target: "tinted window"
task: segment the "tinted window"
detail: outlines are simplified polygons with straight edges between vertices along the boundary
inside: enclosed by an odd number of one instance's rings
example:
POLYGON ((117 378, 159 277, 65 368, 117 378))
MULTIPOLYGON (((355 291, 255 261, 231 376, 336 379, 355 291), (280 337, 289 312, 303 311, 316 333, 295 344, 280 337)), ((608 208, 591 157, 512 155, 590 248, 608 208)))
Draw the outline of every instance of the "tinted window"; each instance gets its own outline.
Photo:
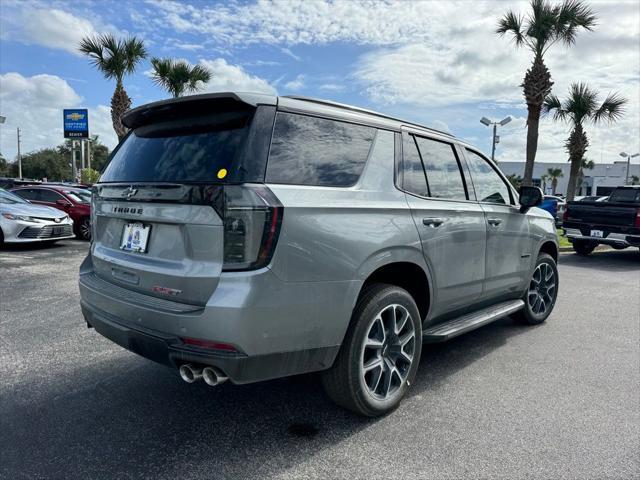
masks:
POLYGON ((414 137, 410 135, 403 135, 403 190, 418 195, 427 197, 429 194, 424 170, 415 141, 414 137))
POLYGON ((426 173, 430 197, 450 199, 465 199, 467 198, 460 168, 455 152, 451 144, 441 142, 420 137, 416 137, 417 142, 426 173))
POLYGON ((505 204, 511 204, 511 199, 508 186, 506 184, 490 164, 482 157, 473 151, 467 150, 467 161, 476 195, 477 199, 481 202, 505 204))
POLYGON ((632 203, 640 201, 640 189, 626 188, 628 189, 615 189, 611 195, 609 201, 614 202, 627 202, 632 203))
POLYGON ((101 177, 100 182, 156 181, 161 182, 219 182, 218 172, 223 169, 230 173, 232 169, 237 166, 234 162, 243 142, 250 118, 247 112, 222 112, 216 115, 165 121, 139 127, 132 131, 116 151, 101 177))
POLYGON ((328 186, 350 186, 356 183, 364 167, 377 129, 337 121, 287 113, 277 113, 276 120, 267 169, 266 181, 274 183, 328 186))
POLYGON ((14 194, 15 193, 8 192, 0 188, 0 204, 27 204, 27 202, 20 197, 14 194))
POLYGON ((58 200, 64 198, 60 194, 54 191, 46 189, 38 189, 38 197, 35 199, 38 201, 54 203, 58 200))
POLYGON ((29 200, 37 200, 37 191, 33 189, 20 189, 13 192, 13 193, 21 197, 22 198, 29 200))

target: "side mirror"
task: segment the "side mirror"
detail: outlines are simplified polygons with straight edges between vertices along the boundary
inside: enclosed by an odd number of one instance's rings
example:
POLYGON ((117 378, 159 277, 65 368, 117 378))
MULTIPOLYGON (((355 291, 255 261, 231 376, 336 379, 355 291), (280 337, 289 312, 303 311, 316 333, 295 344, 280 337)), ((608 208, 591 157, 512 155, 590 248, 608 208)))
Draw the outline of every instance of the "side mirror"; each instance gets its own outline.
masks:
POLYGON ((541 204, 543 200, 543 193, 541 189, 537 187, 529 186, 521 186, 519 194, 520 212, 525 213, 529 208, 537 206, 541 204))
POLYGON ((58 199, 57 201, 56 199, 56 204, 64 208, 67 208, 71 206, 70 202, 67 201, 63 199, 58 199))

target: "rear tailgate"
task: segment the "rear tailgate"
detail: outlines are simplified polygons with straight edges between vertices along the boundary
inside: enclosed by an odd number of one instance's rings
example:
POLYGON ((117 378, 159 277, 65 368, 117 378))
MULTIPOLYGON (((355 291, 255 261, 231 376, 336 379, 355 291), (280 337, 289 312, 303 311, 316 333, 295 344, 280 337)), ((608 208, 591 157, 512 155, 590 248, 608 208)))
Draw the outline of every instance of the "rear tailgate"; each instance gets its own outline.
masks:
POLYGON ((262 183, 276 106, 257 106, 244 102, 236 95, 216 95, 193 97, 143 106, 126 114, 122 122, 133 130, 117 148, 94 190, 92 214, 93 241, 91 253, 95 274, 104 280, 136 292, 193 305, 205 305, 217 287, 225 260, 225 230, 222 217, 221 200, 235 184, 262 183))

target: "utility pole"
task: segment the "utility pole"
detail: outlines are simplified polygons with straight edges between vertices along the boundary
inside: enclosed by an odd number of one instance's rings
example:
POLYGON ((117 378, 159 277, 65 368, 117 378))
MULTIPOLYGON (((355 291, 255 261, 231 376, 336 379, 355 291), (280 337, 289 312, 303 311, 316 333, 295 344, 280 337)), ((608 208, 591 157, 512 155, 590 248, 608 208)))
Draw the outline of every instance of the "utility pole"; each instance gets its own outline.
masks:
POLYGON ((91 158, 92 154, 91 147, 92 141, 93 140, 89 139, 87 141, 87 157, 88 169, 91 169, 91 158))
POLYGON ((481 118, 480 122, 486 126, 494 125, 493 126, 492 149, 491 160, 495 162, 495 154, 496 144, 500 142, 500 138, 497 134, 497 125, 503 126, 507 124, 512 120, 511 116, 508 116, 502 120, 498 122, 494 122, 489 119, 485 117, 481 118))
POLYGON ((76 162, 76 143, 78 143, 74 140, 72 140, 72 182, 76 182, 77 173, 76 162))
POLYGON ((19 175, 18 175, 21 180, 22 178, 22 165, 21 160, 20 143, 21 139, 20 138, 20 129, 21 128, 17 127, 17 151, 19 175))
POLYGON ((492 149, 491 160, 494 161, 495 161, 495 155, 496 143, 497 125, 495 122, 493 125, 493 134, 492 149))

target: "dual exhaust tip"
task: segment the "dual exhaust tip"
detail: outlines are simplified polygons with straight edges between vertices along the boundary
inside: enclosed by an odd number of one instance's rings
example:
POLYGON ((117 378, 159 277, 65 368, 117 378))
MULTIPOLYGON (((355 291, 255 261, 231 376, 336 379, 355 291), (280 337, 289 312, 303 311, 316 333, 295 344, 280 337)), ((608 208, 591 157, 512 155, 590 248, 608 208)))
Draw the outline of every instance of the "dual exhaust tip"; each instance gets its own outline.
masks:
POLYGON ((180 366, 179 371, 182 380, 188 383, 193 383, 202 379, 210 386, 217 386, 227 381, 228 377, 218 367, 208 366, 204 367, 190 364, 184 364, 180 366))

